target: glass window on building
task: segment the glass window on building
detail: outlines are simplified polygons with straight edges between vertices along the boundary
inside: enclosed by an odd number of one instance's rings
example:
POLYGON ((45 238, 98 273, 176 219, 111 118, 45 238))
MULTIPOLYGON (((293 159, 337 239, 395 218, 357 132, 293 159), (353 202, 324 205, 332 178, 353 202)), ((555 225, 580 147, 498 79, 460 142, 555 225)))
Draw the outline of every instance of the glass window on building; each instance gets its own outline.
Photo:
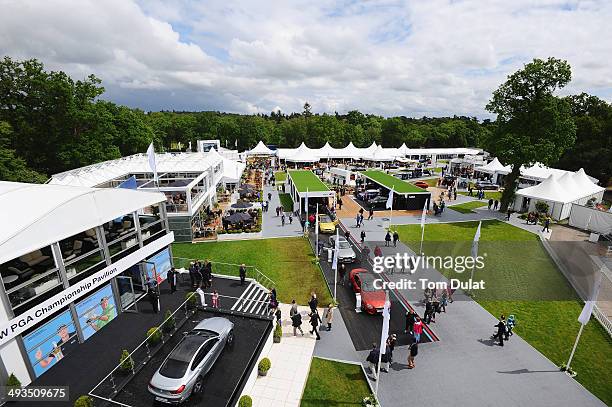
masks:
POLYGON ((50 245, 36 250, 0 265, 0 273, 5 290, 7 293, 13 309, 24 305, 32 300, 57 286, 61 283, 58 270, 55 264, 52 254, 50 245))

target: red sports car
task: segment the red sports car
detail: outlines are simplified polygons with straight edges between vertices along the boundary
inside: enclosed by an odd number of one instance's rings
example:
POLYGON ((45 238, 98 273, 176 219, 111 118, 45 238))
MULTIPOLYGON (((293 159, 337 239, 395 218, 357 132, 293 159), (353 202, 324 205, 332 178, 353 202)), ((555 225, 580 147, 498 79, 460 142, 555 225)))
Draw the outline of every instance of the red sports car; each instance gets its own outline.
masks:
POLYGON ((429 186, 426 182, 422 181, 418 181, 414 182, 414 185, 420 188, 427 189, 429 186))
POLYGON ((374 286, 375 275, 370 273, 365 269, 362 268, 352 269, 349 275, 351 285, 355 293, 361 293, 361 306, 364 311, 370 314, 382 313, 386 299, 385 292, 381 289, 376 289, 374 286))

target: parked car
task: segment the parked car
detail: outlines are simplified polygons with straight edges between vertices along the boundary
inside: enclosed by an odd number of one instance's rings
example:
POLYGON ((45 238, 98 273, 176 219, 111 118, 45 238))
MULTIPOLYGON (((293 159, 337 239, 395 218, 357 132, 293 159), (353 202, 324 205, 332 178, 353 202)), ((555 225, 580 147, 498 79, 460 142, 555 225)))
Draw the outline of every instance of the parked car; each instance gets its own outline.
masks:
POLYGON ((155 397, 155 401, 164 403, 177 404, 181 403, 194 394, 202 392, 203 388, 203 378, 213 366, 225 347, 233 343, 233 330, 234 324, 226 318, 214 317, 203 320, 191 331, 186 334, 169 354, 153 376, 148 386, 149 392, 155 397))
POLYGON ((477 181, 475 185, 476 189, 489 190, 496 190, 498 189, 498 185, 488 181, 477 181))
MULTIPOLYGON (((338 240, 339 245, 338 262, 343 263, 351 263, 355 261, 356 255, 350 244, 344 236, 340 236, 338 240)), ((331 248, 335 248, 335 242, 336 236, 332 236, 328 238, 331 248)))
POLYGON ((374 285, 375 275, 370 273, 366 269, 360 268, 350 270, 349 277, 351 286, 355 293, 360 293, 361 297, 361 306, 362 310, 369 314, 373 314, 382 313, 386 299, 386 296, 384 290, 375 288, 374 285))
POLYGON ((402 180, 406 180, 411 178, 411 173, 409 172, 399 172, 395 174, 393 174, 393 176, 402 180))
POLYGON ((430 186, 424 181, 417 181, 413 183, 415 184, 414 185, 420 188, 426 189, 430 186))
POLYGON ((336 229, 337 223, 338 225, 338 220, 332 220, 332 219, 329 215, 325 214, 319 214, 319 231, 322 233, 334 233, 336 229))
POLYGON ((429 169, 424 169, 422 172, 423 175, 426 176, 431 176, 432 174, 431 170, 429 169))
POLYGON ((376 207, 385 206, 386 203, 388 199, 389 198, 381 195, 379 195, 372 198, 367 201, 367 205, 371 207, 376 207))

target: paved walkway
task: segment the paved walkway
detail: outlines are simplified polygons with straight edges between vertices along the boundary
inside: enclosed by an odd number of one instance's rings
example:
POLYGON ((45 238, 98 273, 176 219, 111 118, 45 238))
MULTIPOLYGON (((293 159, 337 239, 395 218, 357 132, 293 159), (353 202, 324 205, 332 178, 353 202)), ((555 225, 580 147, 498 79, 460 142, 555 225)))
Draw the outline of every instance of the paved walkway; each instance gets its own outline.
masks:
POLYGON ((264 186, 264 199, 267 199, 269 192, 271 195, 271 199, 269 202, 269 211, 263 213, 262 226, 262 236, 267 238, 274 237, 285 237, 302 236, 303 234, 301 225, 298 218, 294 217, 292 224, 289 224, 288 214, 286 214, 286 222, 285 226, 282 226, 281 217, 276 215, 275 208, 281 206, 279 196, 276 187, 268 186, 264 186))
MULTIPOLYGON (((517 335, 513 336, 504 348, 494 345, 490 337, 498 320, 476 302, 458 291, 454 294, 455 302, 447 307, 447 312, 439 315, 436 323, 430 324, 441 341, 421 345, 416 361, 416 369, 408 370, 406 363, 408 347, 397 347, 390 373, 380 373, 379 396, 382 406, 406 405, 407 400, 414 405, 428 405, 434 400, 438 405, 555 406, 565 405, 598 406, 605 405, 573 379, 558 370, 557 366, 517 335), (434 391, 437 385, 440 391, 434 391)), ((421 278, 437 281, 448 281, 436 269, 424 269, 413 275, 396 273, 386 277, 395 282, 407 277, 417 281, 421 278)), ((401 290, 399 291, 422 316, 424 309, 421 299, 421 291, 401 290)), ((369 240, 381 240, 384 233, 381 222, 366 222, 364 226, 369 240)), ((397 247, 382 247, 384 255, 407 252, 414 253, 400 241, 397 247)), ((368 351, 358 352, 361 361, 366 359, 368 351)), ((352 233, 358 232, 351 219, 349 224, 352 233)), ((479 214, 470 214, 473 219, 479 214)))
POLYGON ((253 407, 299 407, 303 392, 308 376, 316 340, 308 331, 309 325, 306 320, 306 316, 309 311, 308 307, 298 307, 303 317, 302 329, 306 332, 304 336, 293 336, 293 330, 289 316, 290 304, 279 304, 283 318, 282 322, 283 336, 280 343, 273 343, 268 355, 261 355, 260 359, 267 356, 271 362, 271 367, 266 376, 257 378, 251 390, 244 393, 250 394, 253 400, 253 407))

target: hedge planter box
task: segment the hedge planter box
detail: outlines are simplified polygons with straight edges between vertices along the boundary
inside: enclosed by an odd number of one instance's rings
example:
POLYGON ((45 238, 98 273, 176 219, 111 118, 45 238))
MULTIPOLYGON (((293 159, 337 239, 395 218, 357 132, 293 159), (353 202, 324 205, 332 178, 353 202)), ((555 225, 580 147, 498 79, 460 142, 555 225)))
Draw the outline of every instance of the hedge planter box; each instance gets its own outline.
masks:
POLYGON ((217 235, 218 241, 242 240, 249 239, 254 239, 263 237, 261 232, 251 233, 246 233, 242 232, 244 233, 231 233, 219 234, 217 235))

